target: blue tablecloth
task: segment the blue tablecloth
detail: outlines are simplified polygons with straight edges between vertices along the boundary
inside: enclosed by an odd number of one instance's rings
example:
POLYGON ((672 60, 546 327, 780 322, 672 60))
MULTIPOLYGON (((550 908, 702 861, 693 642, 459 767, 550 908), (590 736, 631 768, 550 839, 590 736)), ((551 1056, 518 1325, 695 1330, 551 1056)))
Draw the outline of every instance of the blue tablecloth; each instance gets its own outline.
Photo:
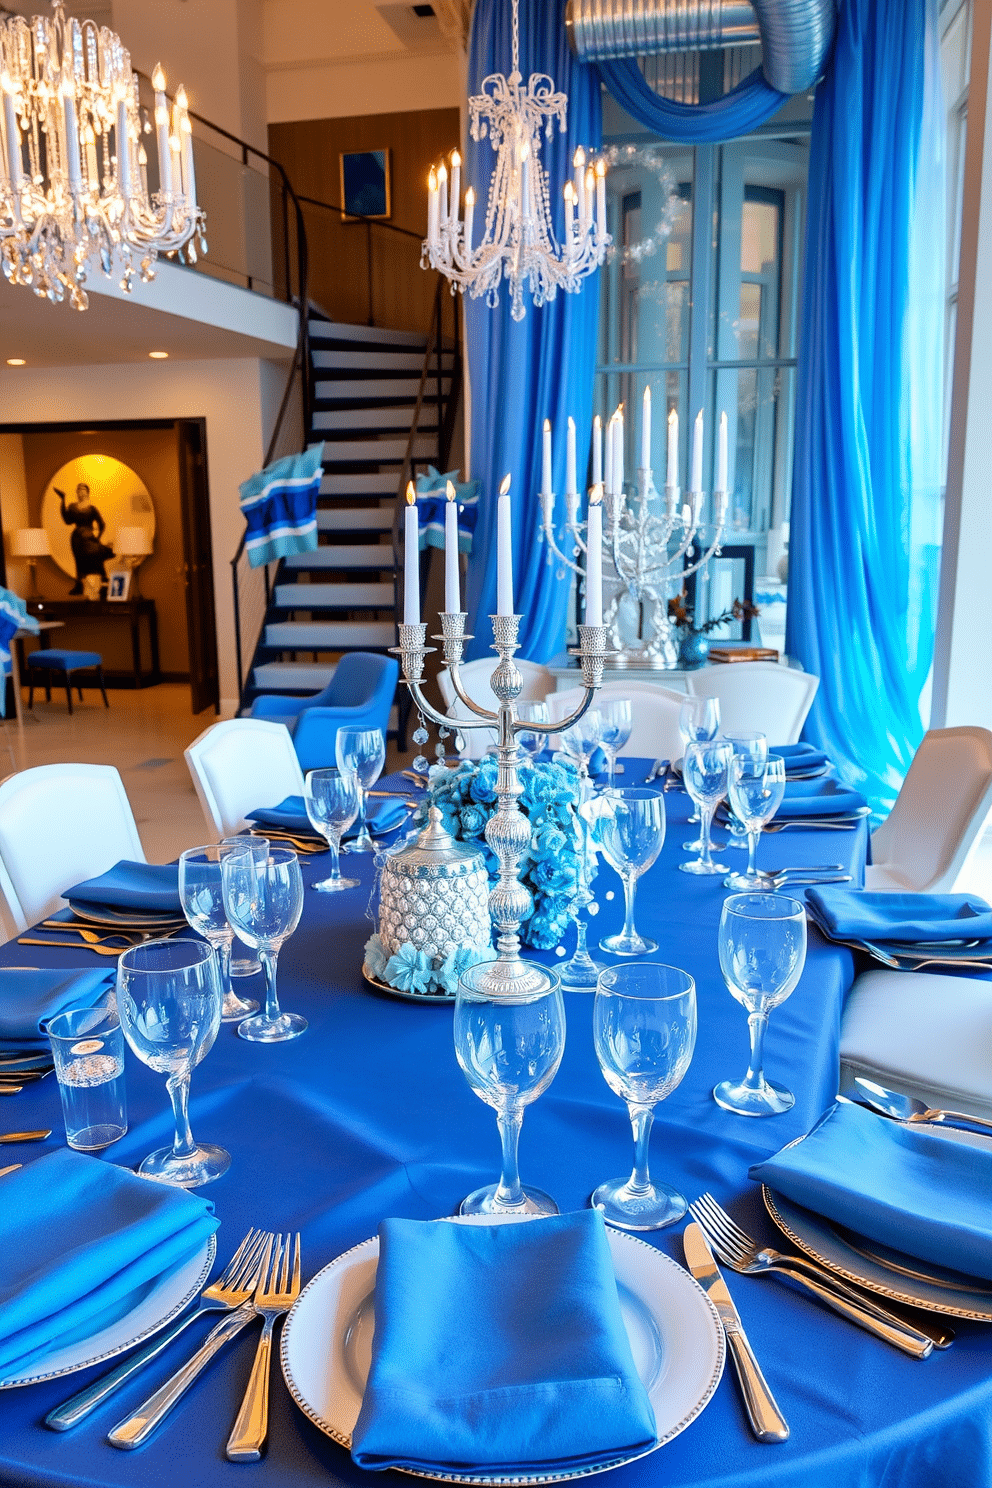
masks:
MULTIPOLYGON (((205 1191, 221 1219, 220 1262, 252 1224, 302 1231, 305 1278, 375 1231, 385 1215, 427 1218, 453 1212, 463 1195, 497 1175, 499 1151, 494 1114, 471 1093, 451 1051, 451 1005, 429 1007, 389 998, 365 987, 360 972, 372 863, 358 856, 347 861, 363 888, 334 897, 309 893, 303 922, 279 958, 283 1004, 311 1020, 302 1039, 277 1046, 245 1044, 228 1025, 193 1078, 193 1134, 228 1146, 234 1158, 229 1174, 205 1191)), ((689 1429, 654 1455, 609 1475, 612 1488, 880 1488, 972 1488, 992 1482, 987 1423, 992 1404, 992 1329, 960 1322, 954 1347, 919 1364, 776 1281, 729 1276, 729 1283, 767 1377, 792 1428, 788 1443, 761 1447, 750 1435, 730 1369, 709 1407, 689 1429)), ((715 1105, 709 1092, 719 1079, 743 1074, 747 1061, 746 1016, 726 991, 716 959, 716 929, 724 892, 719 879, 702 882, 677 872, 690 802, 675 791, 666 795, 670 841, 638 892, 638 925, 661 941, 661 954, 698 978, 699 1032, 694 1060, 681 1086, 659 1107, 651 1147, 653 1169, 692 1197, 707 1189, 766 1238, 774 1235, 746 1169, 807 1129, 836 1092, 839 1013, 854 972, 854 955, 811 932, 807 966, 795 994, 772 1015, 766 1046, 766 1071, 796 1091, 795 1110, 771 1121, 732 1116, 715 1105)), ((210 1324, 207 1318, 82 1429, 58 1436, 41 1428, 44 1413, 101 1371, 0 1395, 0 1482, 26 1488, 79 1483, 147 1488, 243 1484, 245 1469, 225 1462, 223 1448, 250 1371, 256 1334, 247 1335, 203 1377, 169 1423, 135 1455, 105 1445, 105 1432, 177 1367, 210 1324)), ((626 1110, 601 1079, 592 1045, 592 997, 567 993, 568 1039, 561 1070, 547 1093, 526 1112, 521 1145, 522 1177, 552 1192, 563 1209, 581 1207, 598 1181, 629 1171, 633 1151, 626 1110)), ((283 1387, 274 1368, 267 1463, 254 1470, 269 1488, 316 1488, 369 1481, 345 1453, 305 1419, 283 1387)), ((172 1135, 164 1082, 128 1056, 130 1132, 105 1158, 131 1165, 172 1135)), ((867 827, 848 833, 790 832, 761 841, 759 866, 864 861, 867 827)), ((7 1104, 7 1123, 61 1128, 57 1089, 51 1081, 7 1104)), ((593 922, 596 939, 621 927, 623 889, 613 871, 603 866, 594 886, 602 910, 593 922)), ((0 949, 0 960, 13 964, 91 964, 91 956, 10 945, 0 949)), ((644 1238, 681 1262, 680 1226, 644 1238)), ((325 861, 303 859, 307 882, 325 874, 325 861)), ((17 1149, 22 1161, 55 1143, 17 1149)), ((641 777, 628 761, 626 783, 641 777)), ((377 1482, 409 1483, 386 1473, 377 1482)))

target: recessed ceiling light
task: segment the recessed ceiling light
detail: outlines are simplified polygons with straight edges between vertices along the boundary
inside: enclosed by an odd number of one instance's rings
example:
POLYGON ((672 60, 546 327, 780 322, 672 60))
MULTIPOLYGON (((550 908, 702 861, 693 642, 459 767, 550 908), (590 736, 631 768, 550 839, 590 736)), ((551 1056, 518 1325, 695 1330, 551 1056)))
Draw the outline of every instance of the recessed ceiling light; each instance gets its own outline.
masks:
POLYGON ((12 366, 22 366, 26 365, 25 359, 19 358, 7 358, 7 365, 12 366))
POLYGON ((148 356, 152 359, 161 360, 168 359, 169 353, 165 351, 151 351, 148 356))

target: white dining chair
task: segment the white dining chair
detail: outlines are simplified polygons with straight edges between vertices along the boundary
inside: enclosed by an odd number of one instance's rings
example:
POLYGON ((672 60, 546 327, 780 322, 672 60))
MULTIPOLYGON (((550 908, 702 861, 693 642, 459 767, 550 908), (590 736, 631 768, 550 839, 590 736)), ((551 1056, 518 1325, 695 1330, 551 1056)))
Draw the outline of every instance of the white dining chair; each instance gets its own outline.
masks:
MULTIPOLYGON (((679 729, 679 715, 687 695, 660 685, 646 684, 631 685, 612 681, 606 683, 599 689, 591 706, 595 708, 613 699, 630 699, 633 724, 630 740, 621 749, 621 755, 652 759, 665 758, 673 760, 682 756, 682 744, 679 729)), ((554 721, 560 720, 577 707, 584 695, 584 688, 574 687, 552 694, 547 700, 554 721)))
POLYGON ((964 870, 992 809, 992 732, 976 725, 928 731, 920 744, 890 814, 872 835, 872 862, 865 870, 865 887, 873 890, 942 892, 952 890, 964 870))
POLYGON ((778 663, 754 661, 713 665, 689 674, 686 680, 690 694, 702 697, 716 697, 720 700, 721 729, 725 734, 757 729, 765 734, 769 744, 777 745, 797 742, 819 685, 819 677, 778 663))
POLYGON ((86 879, 102 874, 120 860, 146 861, 133 814, 118 769, 106 765, 58 763, 27 769, 5 777, 0 786, 0 914, 7 940, 60 907, 63 891, 86 879))
MULTIPOLYGON (((490 680, 498 659, 494 656, 462 664, 459 669, 460 678, 464 689, 473 700, 481 706, 495 711, 498 707, 498 701, 490 686, 490 680)), ((546 699, 554 690, 555 680, 550 671, 542 665, 524 660, 517 660, 515 664, 523 679, 523 687, 517 701, 538 701, 546 699)), ((462 759, 477 760, 485 755, 490 745, 496 742, 497 736, 495 728, 465 729, 462 735, 465 747, 461 752, 462 759)), ((447 716, 455 720, 468 720, 477 716, 457 698, 449 671, 446 667, 438 675, 438 683, 446 708, 447 716)))
POLYGON ((930 1106, 992 1118, 992 982, 958 975, 880 969, 864 972, 854 983, 844 1007, 840 1038, 841 1088, 846 1090, 854 1076, 863 1076, 885 1087, 924 1101, 930 1106))
POLYGON ((245 825, 245 813, 256 808, 276 806, 289 795, 303 795, 303 775, 288 728, 283 724, 250 717, 216 722, 198 736, 184 752, 208 828, 218 840, 241 830, 245 825))

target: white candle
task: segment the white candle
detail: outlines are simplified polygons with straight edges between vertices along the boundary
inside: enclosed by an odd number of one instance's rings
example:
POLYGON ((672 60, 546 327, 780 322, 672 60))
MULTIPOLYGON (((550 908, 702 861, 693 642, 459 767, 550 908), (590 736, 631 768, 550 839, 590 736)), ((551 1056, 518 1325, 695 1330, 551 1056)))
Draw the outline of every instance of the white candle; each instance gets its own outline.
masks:
POLYGON ((453 483, 449 480, 446 485, 445 530, 445 610, 449 613, 460 613, 460 583, 456 491, 453 483))
POLYGON ((565 206, 565 238, 566 246, 571 248, 573 244, 575 217, 575 194, 573 185, 571 181, 566 181, 563 191, 565 206))
POLYGON ((584 182, 584 219, 587 224, 591 223, 593 210, 593 201, 595 190, 595 173, 591 165, 585 173, 584 182))
POLYGON ((461 158, 459 153, 456 149, 451 156, 451 167, 450 214, 452 219, 457 222, 459 214, 460 180, 461 158))
POLYGON ((142 194, 146 201, 148 197, 147 155, 143 144, 139 143, 138 152, 138 157, 140 173, 142 185, 142 194))
POLYGON ((98 195, 100 191, 99 172, 94 130, 91 124, 87 123, 84 129, 83 138, 85 149, 87 175, 89 183, 89 188, 93 194, 98 195))
POLYGON ((573 418, 569 417, 567 423, 566 464, 566 496, 577 493, 576 468, 576 430, 573 418))
POLYGON ((130 168, 130 145, 126 99, 120 99, 117 104, 116 127, 117 176, 121 195, 126 199, 130 198, 131 191, 130 168))
POLYGON ((404 572, 404 624, 420 624, 420 566, 419 543, 419 521, 414 483, 410 481, 406 490, 404 572))
POLYGON ((602 484, 603 480, 602 418, 596 414, 593 423, 592 466, 592 485, 602 484))
POLYGON ((429 172, 428 221, 428 243, 432 246, 436 246, 438 242, 438 183, 437 172, 433 166, 429 172))
POLYGON ((9 172, 11 184, 15 192, 20 190, 23 179, 21 148, 21 136, 16 117, 15 101, 11 90, 11 79, 4 73, 2 81, 5 129, 9 172))
POLYGON ((196 207, 196 193, 194 160, 192 142, 192 127, 190 121, 184 112, 181 119, 181 135, 183 150, 183 174, 184 190, 190 207, 196 207))
POLYGON ((598 236, 601 238, 606 235, 607 229, 605 181, 606 168, 605 161, 600 157, 595 166, 596 182, 597 219, 598 236))
POLYGON ((521 214, 524 221, 528 220, 533 216, 530 200, 530 148, 529 141, 525 141, 520 148, 520 192, 521 214))
POLYGON ((613 440, 613 427, 616 414, 608 421, 605 433, 604 468, 604 486, 606 494, 611 495, 615 490, 613 474, 614 445, 613 440))
POLYGON ((509 495, 511 476, 507 473, 500 485, 497 506, 497 615, 513 615, 512 529, 510 499, 509 495))
POLYGON ((585 625, 602 626, 602 487, 594 486, 589 499, 586 536, 587 548, 585 607, 585 625))
POLYGON ((75 196, 81 189, 81 169, 78 128, 75 110, 74 94, 63 90, 62 95, 65 128, 67 165, 69 189, 75 196))
POLYGON ((702 489, 703 427, 703 411, 699 410, 694 424, 690 487, 690 491, 698 491, 702 489))
POLYGON ((553 492, 552 463, 552 440, 550 419, 545 418, 543 425, 542 478, 542 492, 546 494, 553 492))
POLYGON ((673 408, 670 412, 668 419, 667 448, 667 471, 666 484, 673 487, 678 485, 678 458, 679 424, 677 411, 673 408))
POLYGON ((585 222, 587 215, 584 198, 584 180, 586 168, 586 156, 584 150, 580 145, 574 153, 573 159, 574 177, 574 188, 575 196, 578 206, 580 226, 585 222))
POLYGON ((718 443, 718 460, 716 490, 721 491, 727 491, 728 455, 728 419, 726 411, 722 411, 720 417, 718 443))
POLYGON ((645 386, 642 403, 641 444, 641 457, 640 464, 643 469, 651 469, 651 438, 652 406, 650 386, 645 386))
POLYGON ((153 73, 152 82, 155 93, 155 120, 160 172, 160 193, 164 198, 172 194, 171 152, 169 140, 169 118, 165 92, 166 80, 161 66, 157 65, 153 73))
POLYGON ((715 518, 717 526, 723 526, 725 520, 728 502, 728 492, 724 489, 720 489, 715 494, 715 518))
POLYGON ((442 230, 448 221, 448 177, 446 165, 442 162, 437 171, 437 177, 439 192, 439 217, 442 230))
POLYGON ((465 194, 464 245, 466 261, 471 258, 475 203, 475 195, 474 188, 470 185, 465 194))
POLYGON ((689 504, 684 504, 682 508, 682 522, 687 532, 692 525, 692 512, 689 504))
POLYGON ((622 406, 615 417, 614 426, 613 472, 614 492, 622 496, 624 483, 624 420, 622 406))

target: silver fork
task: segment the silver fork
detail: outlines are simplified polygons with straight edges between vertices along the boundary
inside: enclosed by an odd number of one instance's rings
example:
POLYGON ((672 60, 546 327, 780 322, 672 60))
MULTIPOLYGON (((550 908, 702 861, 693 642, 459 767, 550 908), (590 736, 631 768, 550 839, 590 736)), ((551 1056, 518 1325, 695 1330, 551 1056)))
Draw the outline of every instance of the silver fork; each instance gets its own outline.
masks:
POLYGON ((938 1326, 933 1329, 906 1321, 849 1286, 840 1278, 802 1257, 785 1255, 769 1247, 762 1247, 733 1221, 709 1193, 688 1206, 720 1259, 738 1273, 755 1275, 779 1273, 790 1277, 811 1292, 832 1309, 868 1331, 917 1358, 927 1358, 935 1345, 946 1348, 954 1336, 938 1326))
POLYGON ((250 1300, 258 1278, 266 1245, 271 1238, 271 1233, 250 1229, 222 1275, 202 1291, 199 1306, 179 1319, 150 1343, 108 1374, 70 1398, 47 1415, 44 1423, 55 1431, 64 1431, 78 1424, 148 1363, 155 1359, 195 1318, 212 1311, 230 1311, 250 1300))
POLYGON ((298 1232, 295 1238, 295 1254, 290 1262, 291 1236, 277 1237, 270 1269, 259 1281, 254 1300, 256 1311, 263 1316, 264 1323, 246 1392, 226 1447, 226 1456, 235 1463, 260 1460, 267 1436, 270 1360, 273 1328, 276 1319, 290 1308, 300 1293, 300 1237, 298 1232))

